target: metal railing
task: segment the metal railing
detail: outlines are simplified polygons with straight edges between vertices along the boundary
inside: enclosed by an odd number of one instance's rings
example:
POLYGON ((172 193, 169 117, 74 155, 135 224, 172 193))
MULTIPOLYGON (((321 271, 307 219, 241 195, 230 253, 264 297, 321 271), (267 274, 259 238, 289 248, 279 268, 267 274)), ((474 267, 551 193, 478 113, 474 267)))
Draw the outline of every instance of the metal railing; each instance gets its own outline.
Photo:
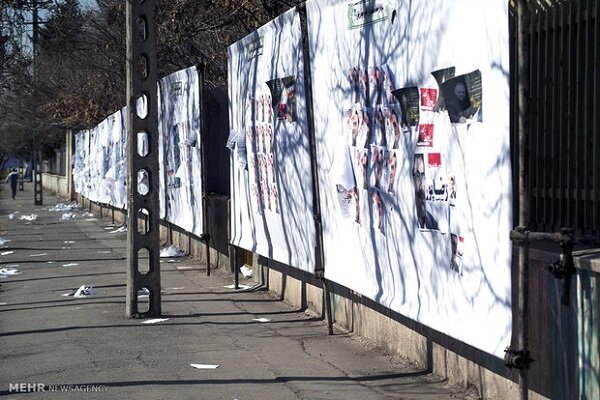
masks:
POLYGON ((577 235, 600 239, 600 39, 600 3, 595 0, 546 1, 528 1, 530 15, 529 24, 529 114, 529 136, 530 140, 528 198, 530 209, 530 229, 538 231, 553 232, 565 227, 574 228, 577 235))

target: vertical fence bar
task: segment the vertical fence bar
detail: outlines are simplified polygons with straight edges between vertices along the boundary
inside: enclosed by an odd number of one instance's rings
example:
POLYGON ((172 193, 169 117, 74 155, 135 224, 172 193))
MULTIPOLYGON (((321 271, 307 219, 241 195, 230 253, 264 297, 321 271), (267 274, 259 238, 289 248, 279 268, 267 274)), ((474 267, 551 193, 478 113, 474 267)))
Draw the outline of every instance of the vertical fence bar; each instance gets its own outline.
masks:
POLYGON ((582 10, 585 0, 578 0, 575 5, 575 13, 574 17, 575 25, 575 50, 574 48, 575 58, 574 64, 575 72, 575 102, 574 127, 576 134, 573 146, 574 153, 573 155, 574 173, 573 222, 571 226, 575 229, 578 234, 583 233, 582 215, 584 211, 582 197, 583 188, 582 183, 583 179, 582 175, 584 170, 583 161, 582 146, 584 134, 584 127, 582 123, 585 113, 585 104, 583 101, 583 89, 584 70, 582 60, 582 46, 584 38, 582 34, 584 26, 584 22, 582 18, 582 10))
POLYGON ((572 154, 575 174, 574 178, 573 219, 572 227, 580 234, 583 228, 581 216, 584 210, 583 207, 582 194, 583 188, 582 184, 583 178, 583 161, 582 146, 584 134, 584 127, 582 123, 585 113, 585 104, 583 101, 583 86, 584 72, 582 60, 582 45, 584 37, 582 35, 584 24, 582 17, 582 10, 585 0, 578 0, 575 6, 576 9, 574 18, 575 22, 575 85, 574 128, 576 131, 575 141, 573 146, 574 154, 572 154))
POLYGON ((592 114, 590 104, 593 98, 589 95, 592 88, 590 84, 590 70, 593 59, 593 51, 589 45, 594 43, 591 39, 592 29, 591 31, 592 21, 591 3, 590 0, 586 0, 584 16, 585 24, 585 37, 583 49, 583 67, 584 71, 583 84, 583 105, 584 103, 582 152, 583 154, 582 187, 583 191, 582 196, 583 205, 582 220, 582 229, 585 234, 591 233, 591 221, 592 217, 591 204, 592 199, 590 191, 591 187, 590 174, 587 173, 591 163, 590 151, 592 147, 590 141, 590 131, 592 127, 590 123, 592 114))
MULTIPOLYGON (((551 43, 553 43, 554 33, 550 23, 551 19, 550 10, 545 10, 544 22, 545 40, 543 52, 543 57, 541 62, 544 66, 543 77, 544 75, 543 94, 543 104, 542 113, 546 116, 543 120, 543 159, 544 165, 551 165, 550 150, 550 129, 551 124, 550 115, 552 100, 552 88, 553 81, 551 75, 551 66, 550 61, 551 43)), ((540 230, 546 230, 548 221, 550 220, 550 185, 551 179, 550 168, 542 168, 544 191, 542 202, 543 212, 543 220, 539 227, 540 230)))
MULTIPOLYGON (((558 163, 555 152, 557 147, 555 141, 559 110, 557 106, 558 83, 556 78, 558 73, 557 68, 557 61, 558 57, 557 53, 559 33, 558 18, 558 11, 557 7, 552 7, 551 12, 551 24, 552 40, 550 46, 550 50, 547 56, 547 62, 551 67, 549 72, 551 85, 551 92, 549 97, 550 103, 548 107, 549 115, 551 122, 548 131, 548 146, 547 146, 549 165, 556 166, 558 163)), ((548 213, 544 230, 550 230, 554 228, 554 222, 557 213, 555 188, 557 180, 557 168, 548 168, 547 180, 548 213)))
POLYGON ((575 91, 576 71, 574 71, 574 50, 575 26, 573 6, 574 2, 572 1, 567 3, 566 28, 567 26, 566 47, 565 58, 567 66, 566 95, 566 99, 567 119, 560 137, 564 137, 565 148, 564 155, 565 169, 563 170, 564 176, 565 200, 563 204, 565 211, 565 216, 563 226, 567 226, 571 227, 573 224, 573 205, 575 199, 573 195, 574 187, 573 183, 575 178, 573 175, 574 167, 573 159, 575 142, 574 121, 576 112, 574 95, 575 91))
POLYGON ((594 46, 593 67, 594 75, 592 79, 594 88, 593 113, 592 119, 593 123, 593 127, 592 131, 593 137, 593 158, 592 156, 593 164, 592 168, 593 182, 593 195, 592 193, 593 203, 592 207, 593 213, 593 220, 594 230, 597 238, 600 238, 600 134, 599 130, 600 108, 600 45, 600 6, 597 1, 594 4, 594 46))
POLYGON ((558 117, 558 121, 556 133, 557 135, 557 145, 556 149, 558 158, 557 170, 558 178, 556 187, 558 212, 558 219, 552 230, 556 230, 565 225, 565 212, 564 201, 565 195, 564 191, 566 179, 565 178, 566 173, 565 169, 566 159, 566 155, 564 150, 566 146, 564 133, 569 111, 565 109, 565 98, 567 97, 566 88, 567 87, 565 77, 567 73, 565 64, 569 61, 565 60, 567 34, 566 13, 566 7, 563 2, 559 7, 559 20, 560 30, 558 55, 557 59, 558 63, 558 73, 555 77, 558 83, 559 88, 557 101, 558 117), (565 110, 567 114, 565 117, 565 110))
POLYGON ((531 96, 530 109, 531 116, 530 121, 530 141, 531 143, 528 164, 530 178, 528 184, 528 192, 530 196, 527 200, 529 202, 531 214, 530 222, 535 226, 538 220, 538 210, 535 206, 536 200, 539 196, 539 184, 537 178, 537 171, 539 163, 539 127, 537 115, 539 115, 539 100, 538 91, 539 87, 536 77, 538 69, 538 59, 536 55, 539 39, 539 33, 536 29, 539 13, 531 13, 529 28, 529 42, 530 40, 529 55, 530 64, 529 73, 529 92, 531 96))
POLYGON ((542 199, 544 195, 543 191, 545 187, 543 178, 543 172, 545 163, 544 132, 545 118, 543 118, 544 113, 545 99, 543 93, 545 86, 544 81, 545 77, 541 65, 543 65, 543 47, 547 39, 547 32, 543 29, 542 20, 546 15, 545 11, 538 10, 535 27, 537 31, 537 45, 535 48, 535 55, 536 63, 535 76, 537 89, 535 96, 536 112, 535 116, 537 129, 535 133, 536 161, 535 171, 536 193, 535 203, 532 204, 535 209, 535 229, 540 230, 540 226, 543 220, 543 212, 544 212, 542 199))
POLYGON ((560 77, 562 72, 560 67, 561 47, 561 43, 563 34, 561 22, 561 7, 555 7, 556 12, 555 17, 555 40, 552 58, 553 68, 553 80, 555 87, 553 101, 553 114, 554 122, 552 128, 552 149, 551 153, 553 158, 552 166, 553 178, 551 183, 553 188, 552 193, 552 203, 553 207, 549 223, 553 223, 548 228, 548 230, 555 230, 561 224, 560 220, 561 216, 560 209, 560 159, 559 155, 560 147, 560 124, 563 114, 560 105, 561 81, 560 77))
POLYGON ((582 166, 584 159, 582 152, 582 143, 584 135, 584 128, 582 125, 582 118, 584 118, 586 105, 583 101, 582 84, 584 75, 581 60, 582 33, 583 22, 581 17, 581 13, 583 5, 583 0, 579 0, 576 4, 575 25, 575 76, 575 109, 574 117, 575 135, 573 161, 575 169, 574 186, 574 196, 573 203, 574 207, 573 214, 573 222, 571 226, 579 232, 582 232, 582 223, 581 216, 583 211, 582 190, 582 176, 584 170, 582 166))
POLYGON ((561 72, 560 68, 561 42, 563 32, 562 32, 560 7, 555 7, 556 12, 554 24, 555 33, 554 40, 554 45, 552 57, 553 68, 552 75, 552 79, 554 83, 554 95, 552 101, 552 115, 554 119, 552 126, 552 148, 551 152, 552 158, 552 178, 551 182, 552 188, 552 211, 550 215, 548 230, 554 231, 560 224, 560 192, 559 188, 560 172, 560 160, 558 152, 560 151, 560 118, 564 115, 560 107, 560 95, 561 83, 560 76, 561 72))

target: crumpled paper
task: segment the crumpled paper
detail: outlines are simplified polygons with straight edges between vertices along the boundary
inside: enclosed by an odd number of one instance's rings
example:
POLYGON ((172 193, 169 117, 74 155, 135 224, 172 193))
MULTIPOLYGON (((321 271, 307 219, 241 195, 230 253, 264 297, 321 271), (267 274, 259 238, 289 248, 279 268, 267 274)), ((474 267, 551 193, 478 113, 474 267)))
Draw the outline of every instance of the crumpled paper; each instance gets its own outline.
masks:
POLYGON ((175 257, 181 257, 185 256, 185 251, 179 248, 175 245, 171 245, 167 247, 160 250, 160 257, 162 258, 175 257))

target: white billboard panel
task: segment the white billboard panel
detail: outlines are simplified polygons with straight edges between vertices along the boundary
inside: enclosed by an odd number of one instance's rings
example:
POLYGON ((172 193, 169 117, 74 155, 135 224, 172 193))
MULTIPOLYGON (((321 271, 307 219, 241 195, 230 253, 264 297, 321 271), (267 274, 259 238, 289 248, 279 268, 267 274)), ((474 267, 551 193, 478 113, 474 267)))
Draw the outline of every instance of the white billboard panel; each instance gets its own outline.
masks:
POLYGON ((120 208, 124 208, 126 201, 126 177, 127 173, 126 168, 126 139, 123 128, 121 111, 119 110, 106 118, 106 137, 102 147, 104 176, 101 182, 101 190, 100 202, 108 204, 120 208))
POLYGON ((96 126, 90 130, 90 151, 88 160, 89 168, 89 176, 88 199, 94 202, 103 202, 102 187, 102 183, 105 172, 104 169, 104 153, 103 146, 107 138, 106 129, 106 120, 103 120, 96 126))
POLYGON ((512 218, 509 137, 509 67, 507 2, 503 0, 471 1, 434 0, 418 2, 385 0, 365 1, 308 1, 307 6, 323 227, 326 278, 357 291, 387 307, 435 329, 499 357, 511 340, 511 244, 509 238, 512 218))
POLYGON ((160 158, 161 218, 164 214, 166 220, 184 229, 197 235, 203 234, 202 181, 201 148, 201 129, 199 95, 199 79, 196 67, 191 67, 171 74, 159 80, 159 135, 161 142, 159 154, 160 158))
POLYGON ((233 244, 272 259, 310 272, 314 271, 315 233, 313 215, 313 197, 307 124, 300 22, 294 9, 267 24, 254 33, 232 45, 228 48, 229 108, 230 113, 231 183, 231 240, 233 244))
POLYGON ((75 192, 81 194, 82 196, 86 196, 88 187, 88 181, 89 173, 88 175, 89 143, 89 130, 83 130, 78 132, 74 135, 75 139, 75 150, 73 154, 73 159, 72 161, 73 167, 72 171, 74 188, 75 192))

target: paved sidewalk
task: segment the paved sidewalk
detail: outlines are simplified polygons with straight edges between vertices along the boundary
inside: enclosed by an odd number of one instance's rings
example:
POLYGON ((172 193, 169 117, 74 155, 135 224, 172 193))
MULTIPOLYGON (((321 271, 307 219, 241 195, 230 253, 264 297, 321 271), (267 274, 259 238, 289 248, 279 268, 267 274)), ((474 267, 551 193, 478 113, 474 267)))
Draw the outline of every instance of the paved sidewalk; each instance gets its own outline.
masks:
POLYGON ((16 200, 11 200, 8 185, 0 186, 0 238, 7 241, 0 249, 0 267, 6 274, 0 276, 0 396, 18 399, 237 399, 241 400, 334 399, 452 399, 475 398, 447 387, 441 379, 401 363, 360 338, 343 332, 329 337, 324 321, 311 314, 290 307, 263 290, 237 291, 224 287, 233 283, 229 276, 217 274, 206 277, 204 267, 188 257, 162 260, 163 314, 166 321, 150 324, 125 317, 126 233, 114 232, 118 227, 87 214, 86 210, 48 211, 53 205, 66 203, 44 192, 44 206, 33 206, 33 185, 26 184, 26 192, 18 192, 16 200), (79 298, 66 295, 82 285, 94 286, 97 296, 79 298), (194 368, 190 364, 209 364, 218 368, 194 368), (30 384, 17 387, 29 392, 13 392, 17 384, 30 384), (20 219, 37 213, 36 220, 20 219))

